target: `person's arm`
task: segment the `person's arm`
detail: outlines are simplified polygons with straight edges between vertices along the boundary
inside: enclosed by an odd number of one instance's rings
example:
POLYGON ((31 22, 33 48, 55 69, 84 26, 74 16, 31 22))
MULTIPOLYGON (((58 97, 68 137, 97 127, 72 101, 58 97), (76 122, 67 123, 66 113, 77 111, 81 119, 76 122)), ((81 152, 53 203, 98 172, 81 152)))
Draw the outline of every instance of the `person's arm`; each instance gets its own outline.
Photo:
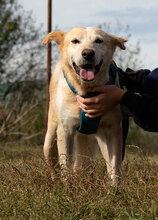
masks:
POLYGON ((79 104, 83 111, 85 111, 87 116, 91 118, 94 118, 102 115, 113 109, 116 105, 121 104, 121 111, 123 115, 132 116, 136 123, 141 127, 146 130, 156 132, 158 131, 158 98, 150 97, 152 96, 143 95, 141 96, 121 89, 113 85, 108 85, 110 86, 96 87, 90 90, 92 92, 97 92, 101 93, 97 96, 96 96, 89 98, 84 98, 80 96, 77 97, 78 101, 79 104))
POLYGON ((157 132, 158 130, 158 98, 147 95, 143 95, 141 96, 128 91, 122 96, 122 98, 120 103, 121 105, 121 111, 123 115, 127 115, 133 117, 134 121, 142 128, 145 130, 153 132, 157 132))
POLYGON ((127 68, 125 72, 122 69, 118 68, 119 81, 120 83, 121 88, 125 88, 129 91, 137 93, 143 94, 144 90, 144 82, 146 77, 150 72, 150 70, 148 69, 141 69, 137 71, 134 71, 129 68, 127 68))

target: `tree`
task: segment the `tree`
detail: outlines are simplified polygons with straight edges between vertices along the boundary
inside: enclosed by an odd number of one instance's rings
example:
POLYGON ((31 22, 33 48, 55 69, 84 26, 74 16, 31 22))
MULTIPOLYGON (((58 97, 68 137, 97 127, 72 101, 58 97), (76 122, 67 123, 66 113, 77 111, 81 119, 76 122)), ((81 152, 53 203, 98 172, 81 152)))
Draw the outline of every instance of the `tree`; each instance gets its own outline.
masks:
POLYGON ((134 70, 138 70, 138 69, 142 68, 143 64, 141 57, 140 41, 138 39, 134 44, 129 41, 132 39, 132 35, 130 33, 130 29, 128 25, 124 27, 121 25, 119 21, 116 21, 116 24, 112 24, 116 27, 112 29, 111 26, 112 26, 111 23, 104 23, 98 26, 101 28, 101 29, 109 33, 112 33, 119 36, 122 35, 122 37, 127 38, 128 40, 127 46, 125 51, 122 52, 119 48, 115 50, 114 59, 118 67, 122 68, 124 71, 128 67, 134 70))
POLYGON ((17 0, 1 0, 0 3, 0 63, 0 82, 9 81, 19 81, 27 79, 38 78, 45 76, 44 71, 45 73, 45 64, 46 50, 42 45, 43 33, 41 33, 41 28, 35 26, 35 23, 30 12, 25 12, 22 7, 17 0))

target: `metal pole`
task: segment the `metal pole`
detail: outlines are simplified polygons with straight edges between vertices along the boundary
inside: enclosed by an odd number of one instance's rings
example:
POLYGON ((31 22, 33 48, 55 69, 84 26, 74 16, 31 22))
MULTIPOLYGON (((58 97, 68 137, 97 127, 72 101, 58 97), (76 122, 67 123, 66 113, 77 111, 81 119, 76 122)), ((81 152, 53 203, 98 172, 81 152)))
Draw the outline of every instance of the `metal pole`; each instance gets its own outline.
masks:
MULTIPOLYGON (((46 92, 46 107, 45 122, 45 132, 47 129, 48 116, 49 104, 49 87, 51 75, 51 44, 50 42, 47 46, 47 77, 46 92)), ((47 31, 48 33, 51 32, 52 28, 52 0, 48 0, 48 27, 47 31)))

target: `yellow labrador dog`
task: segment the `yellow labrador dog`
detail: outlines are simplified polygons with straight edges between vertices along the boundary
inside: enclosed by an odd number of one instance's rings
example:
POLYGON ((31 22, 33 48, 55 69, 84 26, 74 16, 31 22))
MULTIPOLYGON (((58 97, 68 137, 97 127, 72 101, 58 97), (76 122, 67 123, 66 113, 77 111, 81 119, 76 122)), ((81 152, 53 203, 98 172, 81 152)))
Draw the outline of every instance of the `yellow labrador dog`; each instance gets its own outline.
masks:
POLYGON ((117 46, 124 50, 125 48, 124 44, 127 40, 126 39, 111 35, 98 28, 92 27, 77 27, 79 28, 74 28, 67 32, 59 31, 49 33, 43 41, 43 44, 47 44, 52 40, 56 42, 60 51, 61 55, 51 79, 50 88, 50 99, 48 121, 48 127, 45 139, 44 148, 44 155, 48 164, 54 167, 56 162, 55 158, 58 157, 59 163, 61 168, 61 172, 65 172, 66 169, 72 165, 72 153, 74 156, 73 168, 76 172, 89 161, 95 158, 99 145, 99 147, 107 165, 107 170, 113 182, 116 183, 121 177, 122 147, 122 133, 120 125, 121 119, 121 115, 118 108, 116 108, 101 117, 96 133, 92 134, 85 134, 77 130, 80 126, 80 108, 76 99, 76 94, 83 96, 87 94, 88 87, 103 86, 109 81, 109 67, 112 60, 113 54, 117 46))

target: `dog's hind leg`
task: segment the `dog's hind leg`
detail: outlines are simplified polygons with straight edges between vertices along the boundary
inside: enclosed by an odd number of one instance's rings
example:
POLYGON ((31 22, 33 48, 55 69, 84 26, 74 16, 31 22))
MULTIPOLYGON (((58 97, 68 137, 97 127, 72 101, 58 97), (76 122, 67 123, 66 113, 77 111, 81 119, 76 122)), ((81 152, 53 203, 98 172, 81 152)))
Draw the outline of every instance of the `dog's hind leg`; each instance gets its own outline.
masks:
POLYGON ((88 171, 91 166, 92 162, 95 158, 98 152, 98 142, 97 144, 96 140, 93 135, 88 135, 82 134, 77 132, 77 134, 75 138, 75 154, 74 171, 75 171, 79 170, 83 168, 83 169, 88 171))

